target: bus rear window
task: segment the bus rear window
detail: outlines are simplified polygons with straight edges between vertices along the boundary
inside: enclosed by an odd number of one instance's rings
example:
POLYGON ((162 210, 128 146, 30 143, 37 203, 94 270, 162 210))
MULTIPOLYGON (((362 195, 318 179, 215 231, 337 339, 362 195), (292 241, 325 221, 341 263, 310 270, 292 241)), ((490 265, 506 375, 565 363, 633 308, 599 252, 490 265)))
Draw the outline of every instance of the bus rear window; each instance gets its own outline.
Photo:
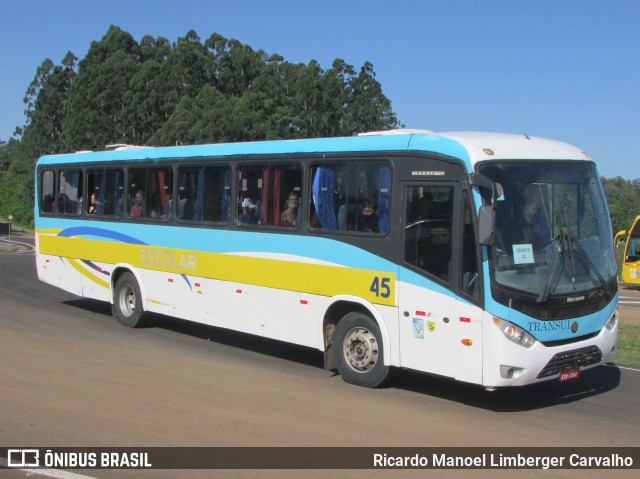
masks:
POLYGON ((55 172, 50 170, 41 171, 39 199, 40 197, 40 214, 52 214, 56 212, 55 190, 55 172))

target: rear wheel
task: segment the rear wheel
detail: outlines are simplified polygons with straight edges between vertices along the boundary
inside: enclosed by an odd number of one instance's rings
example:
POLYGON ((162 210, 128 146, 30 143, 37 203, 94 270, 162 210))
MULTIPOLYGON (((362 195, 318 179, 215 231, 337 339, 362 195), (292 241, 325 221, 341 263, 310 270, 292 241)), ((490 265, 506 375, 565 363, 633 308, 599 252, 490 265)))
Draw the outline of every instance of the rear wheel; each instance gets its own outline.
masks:
POLYGON ((128 327, 141 327, 147 324, 147 317, 144 312, 142 306, 142 298, 139 285, 134 275, 129 272, 125 272, 118 278, 115 288, 114 297, 113 314, 120 323, 128 327))
POLYGON ((363 314, 354 312, 346 315, 338 322, 334 333, 333 342, 334 357, 338 371, 346 382, 367 387, 374 387, 381 386, 390 379, 391 369, 384 364, 384 351, 381 332, 376 322, 371 318, 363 314))

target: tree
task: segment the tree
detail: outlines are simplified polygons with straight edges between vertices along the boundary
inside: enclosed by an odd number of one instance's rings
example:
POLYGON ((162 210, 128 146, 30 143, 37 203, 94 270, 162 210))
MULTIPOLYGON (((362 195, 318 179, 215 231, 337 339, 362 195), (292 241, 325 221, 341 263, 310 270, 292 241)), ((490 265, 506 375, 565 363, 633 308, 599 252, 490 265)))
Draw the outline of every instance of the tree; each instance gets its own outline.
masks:
POLYGON ((613 232, 630 228, 636 216, 640 214, 640 179, 630 180, 626 180, 621 177, 617 177, 612 179, 601 178, 611 217, 613 232))
POLYGON ((131 35, 112 25, 101 42, 93 42, 86 57, 80 62, 78 76, 71 87, 69 100, 65 105, 63 132, 65 144, 68 150, 81 149, 99 149, 110 143, 135 143, 139 140, 136 129, 129 120, 134 116, 131 110, 131 104, 126 101, 131 79, 139 70, 140 48, 131 35))
POLYGON ((358 76, 352 76, 348 81, 348 94, 345 118, 345 128, 356 133, 387 129, 390 125, 394 127, 398 126, 397 118, 391 107, 391 103, 382 92, 381 84, 375 78, 373 66, 370 62, 365 62, 358 76))
POLYGON ((382 130, 398 126, 397 119, 375 76, 372 63, 366 62, 359 70, 337 58, 326 72, 314 59, 305 65, 286 62, 282 56, 254 49, 236 40, 214 33, 203 44, 193 29, 173 43, 162 37, 144 36, 139 43, 128 33, 112 25, 101 40, 92 42, 87 55, 76 65, 77 59, 70 51, 59 66, 47 59, 39 66, 26 94, 26 124, 15 132, 22 137, 1 145, 0 152, 0 198, 2 207, 16 204, 28 220, 32 206, 33 162, 42 154, 89 149, 98 150, 111 143, 166 145, 340 136, 371 129, 382 130))
POLYGON ((0 216, 5 217, 9 214, 14 215, 14 223, 22 225, 31 225, 33 220, 33 167, 35 158, 30 155, 30 149, 25 147, 25 143, 11 139, 0 148, 0 162, 2 166, 0 170, 0 216))
POLYGON ((34 79, 28 88, 24 101, 27 107, 25 113, 27 120, 22 141, 29 146, 34 156, 50 153, 55 153, 63 150, 62 127, 64 119, 64 107, 69 97, 69 90, 76 77, 75 66, 77 58, 69 51, 63 60, 62 65, 56 66, 50 59, 46 59, 38 68, 34 79))

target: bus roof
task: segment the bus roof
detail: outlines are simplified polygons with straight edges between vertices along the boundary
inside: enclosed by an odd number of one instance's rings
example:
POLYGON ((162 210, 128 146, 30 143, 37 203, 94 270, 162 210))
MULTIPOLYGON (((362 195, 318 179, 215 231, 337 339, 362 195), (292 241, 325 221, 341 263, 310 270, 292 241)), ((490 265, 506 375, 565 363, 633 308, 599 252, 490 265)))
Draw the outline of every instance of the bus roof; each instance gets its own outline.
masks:
POLYGON ((292 140, 261 141, 237 143, 228 143, 165 147, 145 147, 125 145, 112 145, 118 147, 109 151, 83 151, 75 153, 43 156, 38 161, 38 165, 50 165, 64 163, 78 163, 104 161, 213 157, 271 154, 343 153, 365 151, 428 151, 461 159, 471 172, 477 162, 486 160, 509 159, 546 159, 569 160, 590 159, 586 153, 569 144, 553 140, 514 134, 479 132, 460 132, 436 133, 423 130, 411 130, 402 129, 378 132, 372 132, 351 137, 292 140))

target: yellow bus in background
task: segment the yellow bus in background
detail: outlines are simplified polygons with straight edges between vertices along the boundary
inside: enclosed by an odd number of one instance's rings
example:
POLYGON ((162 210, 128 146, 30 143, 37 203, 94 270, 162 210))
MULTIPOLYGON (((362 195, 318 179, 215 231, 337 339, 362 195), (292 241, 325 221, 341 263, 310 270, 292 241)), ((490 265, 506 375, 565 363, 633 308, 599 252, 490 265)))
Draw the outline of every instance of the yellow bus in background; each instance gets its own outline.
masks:
POLYGON ((624 256, 621 271, 621 278, 626 283, 640 285, 640 214, 635 219, 632 227, 628 230, 623 230, 617 233, 615 237, 616 248, 621 240, 626 236, 624 251, 624 256))

